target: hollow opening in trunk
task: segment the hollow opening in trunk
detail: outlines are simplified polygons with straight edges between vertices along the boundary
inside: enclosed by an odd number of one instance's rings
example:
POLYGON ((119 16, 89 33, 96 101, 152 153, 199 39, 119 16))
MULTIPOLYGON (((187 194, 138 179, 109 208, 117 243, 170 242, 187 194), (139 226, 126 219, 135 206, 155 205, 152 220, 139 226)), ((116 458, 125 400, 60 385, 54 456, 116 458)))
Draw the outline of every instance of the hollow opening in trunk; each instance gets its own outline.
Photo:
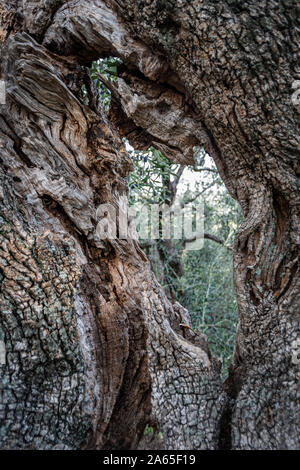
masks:
MULTIPOLYGON (((226 379, 233 352, 237 324, 236 303, 233 286, 232 263, 232 250, 234 235, 242 220, 241 208, 236 201, 232 199, 220 177, 213 161, 201 146, 194 147, 194 165, 183 165, 170 160, 157 148, 150 146, 145 150, 135 150, 124 136, 125 146, 133 161, 134 168, 128 177, 129 194, 128 198, 131 214, 140 244, 150 260, 153 271, 170 299, 173 303, 178 302, 189 311, 192 327, 206 334, 212 354, 222 361, 222 377, 226 379)), ((107 57, 94 62, 89 69, 89 73, 102 105, 109 118, 116 103, 107 86, 108 81, 115 82, 123 67, 119 58, 107 57)), ((90 106, 89 91, 85 85, 81 91, 86 104, 90 106)), ((131 134, 129 130, 125 135, 130 140, 131 134)), ((135 134, 139 129, 133 124, 135 134)), ((146 132, 140 129, 142 134, 147 138, 146 132)), ((124 113, 120 118, 128 119, 124 113)))
POLYGON ((207 335, 211 352, 222 361, 223 368, 222 373, 225 380, 233 353, 237 321, 236 306, 232 277, 232 248, 234 235, 242 220, 241 210, 236 202, 231 198, 219 176, 212 159, 200 148, 195 149, 195 167, 175 164, 154 148, 141 152, 127 146, 134 163, 134 169, 129 178, 129 203, 136 211, 140 238, 139 242, 150 260, 153 270, 166 293, 173 303, 178 302, 189 310, 192 326, 195 330, 199 329, 207 335), (187 219, 191 219, 192 236, 186 233, 187 219), (149 223, 145 230, 145 221, 147 217, 149 223), (155 215, 159 226, 155 228, 155 215), (182 224, 178 231, 178 223, 182 224))

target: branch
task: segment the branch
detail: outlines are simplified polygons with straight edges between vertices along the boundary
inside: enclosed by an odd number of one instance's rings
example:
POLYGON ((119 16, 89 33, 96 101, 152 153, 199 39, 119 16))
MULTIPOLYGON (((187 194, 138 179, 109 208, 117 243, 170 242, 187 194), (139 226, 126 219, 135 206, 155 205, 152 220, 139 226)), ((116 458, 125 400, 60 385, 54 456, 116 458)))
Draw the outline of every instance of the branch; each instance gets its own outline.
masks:
MULTIPOLYGON (((232 251, 233 249, 232 247, 225 244, 225 241, 212 234, 210 234, 205 232, 203 235, 203 239, 208 239, 224 246, 227 250, 232 251)), ((144 241, 140 241, 140 243, 143 248, 147 248, 152 246, 156 244, 158 240, 154 240, 146 239, 144 241)), ((193 242, 194 241, 202 236, 200 233, 199 235, 192 236, 194 237, 184 239, 183 242, 184 244, 193 242)))
MULTIPOLYGON (((226 245, 224 241, 216 236, 208 233, 204 233, 203 236, 204 239, 208 239, 222 245, 223 246, 227 249, 231 251, 234 249, 230 246, 226 245)), ((194 241, 199 238, 200 238, 201 234, 200 236, 195 235, 194 237, 188 238, 184 240, 184 244, 193 242, 194 241)))
POLYGON ((216 169, 212 168, 205 167, 197 168, 193 167, 193 171, 195 172, 199 172, 206 171, 212 172, 216 174, 218 173, 216 169))
POLYGON ((213 186, 216 182, 216 180, 213 181, 213 182, 201 191, 197 192, 194 196, 190 196, 192 197, 184 202, 181 202, 180 204, 182 208, 186 205, 190 203, 195 201, 196 199, 213 186))
POLYGON ((185 165, 180 165, 179 169, 177 170, 175 179, 171 182, 170 187, 171 196, 169 205, 172 206, 173 203, 176 197, 178 186, 179 182, 185 168, 185 165))

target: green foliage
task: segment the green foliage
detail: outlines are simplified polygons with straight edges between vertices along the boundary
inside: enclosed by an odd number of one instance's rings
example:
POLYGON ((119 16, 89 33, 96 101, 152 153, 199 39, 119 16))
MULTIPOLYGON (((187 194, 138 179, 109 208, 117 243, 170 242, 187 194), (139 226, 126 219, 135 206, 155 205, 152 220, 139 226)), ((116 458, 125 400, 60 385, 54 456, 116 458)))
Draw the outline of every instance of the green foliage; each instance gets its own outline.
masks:
MULTIPOLYGON (((146 250, 157 278, 165 289, 167 294, 172 296, 173 300, 177 300, 189 310, 194 329, 200 328, 208 337, 210 348, 213 354, 221 359, 223 363, 223 375, 225 378, 232 355, 237 321, 235 296, 233 291, 232 270, 232 252, 225 247, 210 240, 204 240, 204 247, 197 251, 186 251, 181 241, 173 240, 171 244, 158 239, 151 247, 146 250), (180 274, 180 263, 183 270, 180 274)), ((186 202, 195 198, 194 205, 198 203, 197 195, 203 193, 205 212, 205 232, 211 233, 224 241, 226 246, 232 246, 234 235, 242 220, 241 212, 237 203, 231 198, 219 177, 212 171, 213 167, 211 163, 207 171, 202 169, 207 166, 207 155, 199 147, 195 153, 195 169, 199 171, 197 184, 191 185, 188 181, 181 183, 180 192, 181 200, 186 202)), ((134 164, 134 169, 129 179, 130 195, 130 203, 143 202, 147 204, 168 202, 168 183, 173 181, 176 177, 179 166, 171 162, 156 150, 151 148, 146 152, 131 151, 134 164)))
MULTIPOLYGON (((91 67, 89 69, 89 73, 91 78, 94 82, 99 92, 101 100, 106 111, 109 109, 110 102, 111 98, 111 94, 108 88, 106 87, 101 79, 101 75, 108 80, 113 81, 117 81, 117 68, 121 61, 118 57, 108 57, 106 58, 100 59, 92 63, 91 67)), ((88 106, 88 102, 87 91, 85 85, 82 88, 82 92, 88 106)))
POLYGON ((167 158, 163 156, 161 152, 152 147, 151 147, 146 151, 129 151, 134 164, 134 169, 129 178, 130 198, 129 203, 133 204, 137 202, 160 203, 168 201, 166 181, 171 180, 172 176, 176 177, 175 171, 178 169, 179 165, 171 162, 167 158))
MULTIPOLYGON (((225 378, 232 356, 237 322, 236 307, 236 302, 233 290, 232 253, 221 245, 209 240, 205 240, 203 249, 198 251, 188 251, 184 253, 183 261, 184 265, 184 275, 180 280, 180 294, 179 301, 190 311, 193 327, 196 329, 200 328, 208 337, 211 352, 223 361, 223 374, 225 378)), ((221 186, 210 193, 205 200, 205 231, 216 235, 223 240, 227 246, 232 246, 234 235, 242 220, 241 212, 237 203, 231 199, 224 187, 221 186)))
POLYGON ((155 434, 158 439, 162 439, 162 432, 160 431, 156 433, 153 427, 147 424, 144 430, 144 436, 151 438, 154 438, 155 434))

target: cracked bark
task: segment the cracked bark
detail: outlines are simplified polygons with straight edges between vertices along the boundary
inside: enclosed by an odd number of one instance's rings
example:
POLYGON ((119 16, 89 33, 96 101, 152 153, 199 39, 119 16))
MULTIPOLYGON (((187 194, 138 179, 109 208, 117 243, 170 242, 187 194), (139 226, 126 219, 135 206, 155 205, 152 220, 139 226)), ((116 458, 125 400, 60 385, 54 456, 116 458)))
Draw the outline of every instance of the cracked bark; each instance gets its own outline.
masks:
POLYGON ((136 448, 146 421, 156 422, 164 437, 164 448, 211 448, 256 449, 299 448, 299 366, 292 357, 293 344, 299 336, 299 157, 298 110, 291 102, 293 80, 300 78, 297 66, 297 6, 295 1, 200 1, 193 0, 143 1, 37 1, 30 0, 0 5, 1 77, 7 81, 7 104, 1 106, 1 334, 6 344, 7 362, 1 369, 1 448, 136 448), (111 241, 100 247, 95 236, 95 210, 100 203, 111 202, 117 206, 118 197, 128 192, 124 178, 132 168, 119 136, 126 135, 137 147, 144 148, 153 143, 169 157, 181 163, 192 163, 192 147, 200 143, 211 154, 231 195, 240 202, 246 219, 236 235, 234 254, 235 285, 239 318, 235 352, 226 391, 220 381, 218 361, 211 357, 202 335, 179 327, 178 306, 172 306, 153 277, 146 257, 134 241, 111 241), (115 54, 124 61, 119 81, 111 86, 114 103, 108 120, 95 106, 93 110, 83 104, 79 90, 86 78, 83 66, 93 59, 115 54))

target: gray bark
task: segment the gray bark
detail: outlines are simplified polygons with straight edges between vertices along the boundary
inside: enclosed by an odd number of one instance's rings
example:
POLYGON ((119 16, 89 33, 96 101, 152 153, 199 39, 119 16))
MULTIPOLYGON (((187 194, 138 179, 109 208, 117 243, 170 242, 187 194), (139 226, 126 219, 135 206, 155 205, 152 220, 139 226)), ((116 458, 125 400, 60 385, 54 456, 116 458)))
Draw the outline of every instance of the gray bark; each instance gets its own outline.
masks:
POLYGON ((85 71, 78 63, 78 56, 59 56, 41 44, 43 25, 48 25, 41 10, 38 16, 27 2, 28 9, 24 11, 24 22, 19 31, 10 31, 2 45, 1 73, 6 81, 6 104, 1 106, 2 232, 1 334, 6 346, 6 364, 1 366, 1 448, 70 449, 78 448, 117 449, 135 448, 147 422, 152 422, 163 434, 165 448, 212 448, 217 446, 220 422, 226 399, 219 375, 219 364, 209 354, 201 334, 190 333, 187 339, 183 337, 177 310, 168 301, 150 271, 149 262, 134 240, 110 240, 99 244, 95 233, 97 207, 101 203, 111 203, 117 206, 119 196, 127 193, 127 184, 124 178, 132 167, 119 136, 90 95, 93 108, 84 105, 80 90, 83 83, 88 83, 85 71))

